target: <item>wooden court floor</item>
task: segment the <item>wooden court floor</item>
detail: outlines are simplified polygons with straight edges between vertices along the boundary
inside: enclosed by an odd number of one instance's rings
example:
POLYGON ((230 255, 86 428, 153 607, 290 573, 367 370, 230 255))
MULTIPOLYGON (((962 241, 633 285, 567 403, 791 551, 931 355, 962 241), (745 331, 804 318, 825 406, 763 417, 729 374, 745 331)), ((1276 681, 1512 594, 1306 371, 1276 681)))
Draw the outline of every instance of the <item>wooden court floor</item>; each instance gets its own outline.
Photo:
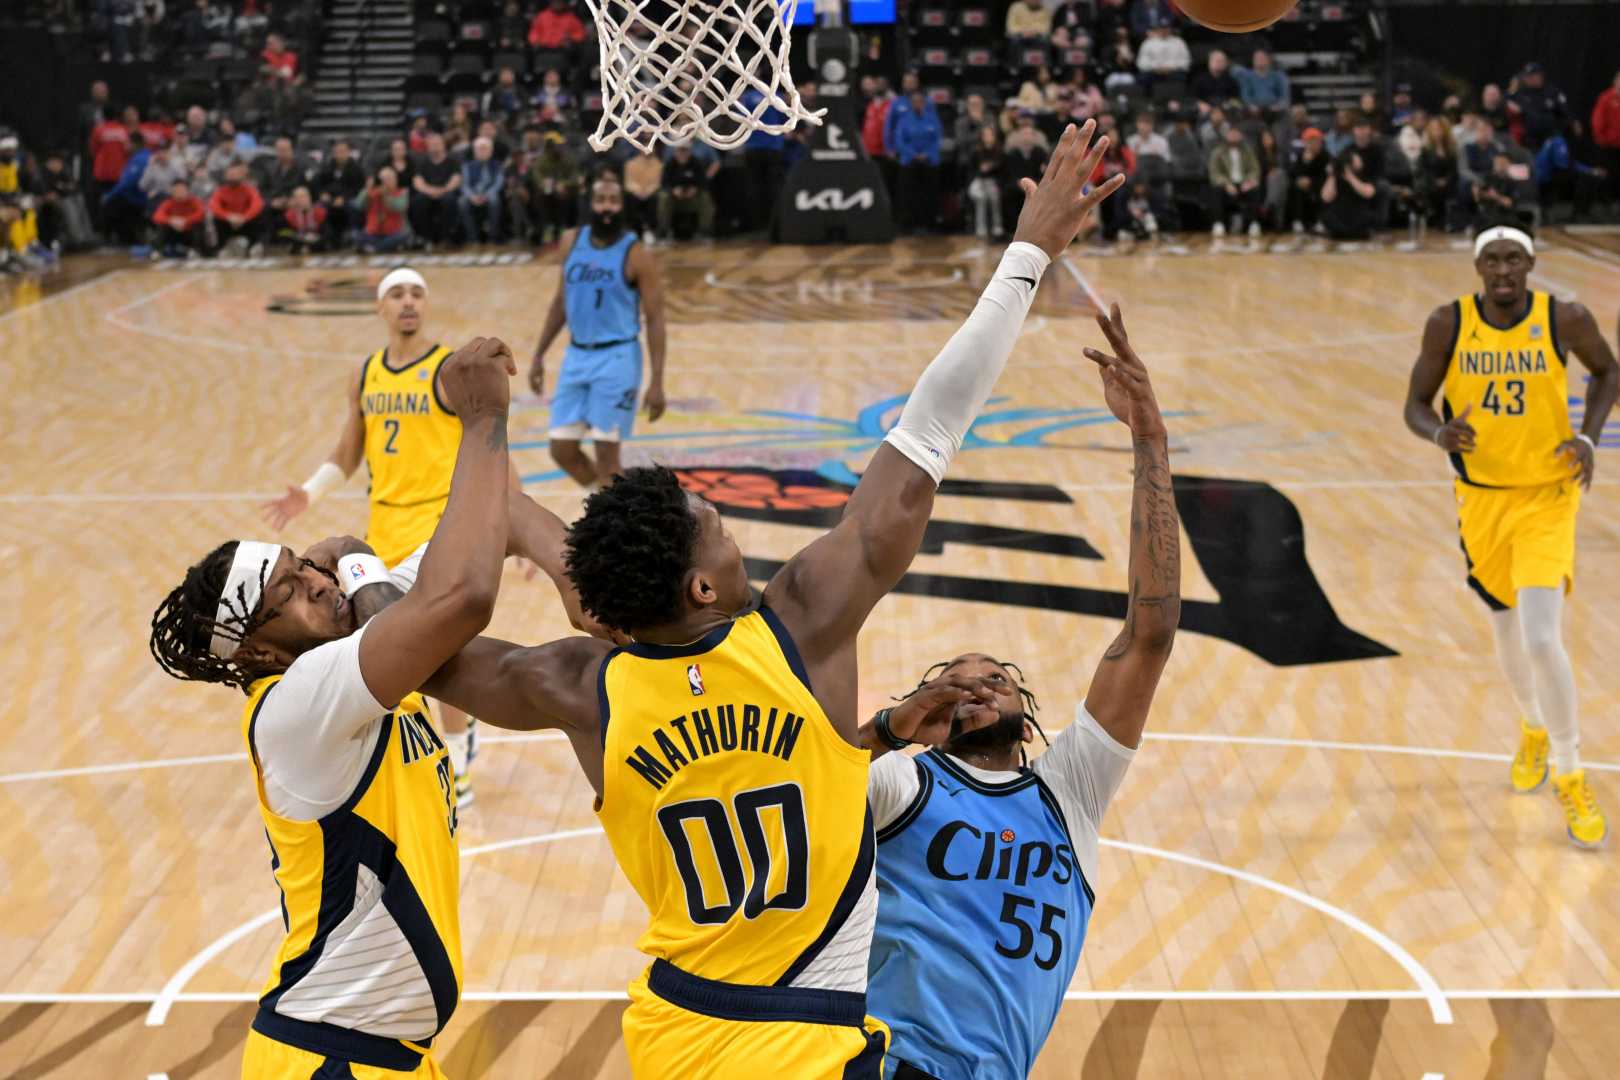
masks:
MULTIPOLYGON (((1403 388, 1427 311, 1471 287, 1470 257, 1437 243, 1420 252, 1069 257, 1053 267, 1006 375, 937 505, 941 540, 872 619, 860 649, 863 708, 909 687, 933 660, 979 648, 1020 662, 1053 730, 1067 723, 1117 622, 1127 546, 1128 452, 1079 347, 1097 340, 1092 304, 1119 298, 1169 414, 1185 531, 1185 622, 1142 749, 1105 823, 1097 908, 1071 996, 1035 1075, 1045 1078, 1615 1077, 1620 1034, 1620 851, 1574 851, 1550 794, 1515 799, 1506 787, 1516 714, 1496 671, 1484 609, 1465 587, 1445 461, 1402 429, 1403 388)), ((1 319, 0 608, 0 1076, 229 1078, 278 932, 275 893, 238 734, 239 696, 164 678, 145 651, 151 609, 188 563, 226 536, 262 534, 256 507, 327 453, 358 360, 383 341, 367 298, 367 266, 278 264, 165 271, 125 267, 40 296, 14 288, 1 319)), ((674 464, 718 501, 759 573, 813 537, 916 375, 968 309, 997 255, 956 240, 879 249, 659 248, 671 283, 670 414, 628 446, 628 460, 674 464)), ((618 1021, 644 912, 614 865, 562 741, 541 736, 485 738, 463 831, 466 1002, 438 1045, 451 1077, 625 1077, 618 1021)), ((1620 456, 1606 447, 1579 525, 1578 581, 1565 626, 1581 693, 1583 752, 1612 817, 1620 821, 1620 456)), ((426 266, 435 335, 448 343, 494 333, 528 354, 557 276, 555 253, 487 266, 426 266)), ((1611 333, 1620 307, 1620 259, 1586 239, 1549 242, 1533 283, 1588 304, 1611 333)), ((579 502, 545 454, 546 406, 524 391, 513 414, 518 463, 530 491, 567 516, 579 502)), ((516 640, 544 640, 565 630, 550 592, 509 570, 493 630, 516 640)), ((359 480, 288 530, 295 546, 365 525, 359 480)))

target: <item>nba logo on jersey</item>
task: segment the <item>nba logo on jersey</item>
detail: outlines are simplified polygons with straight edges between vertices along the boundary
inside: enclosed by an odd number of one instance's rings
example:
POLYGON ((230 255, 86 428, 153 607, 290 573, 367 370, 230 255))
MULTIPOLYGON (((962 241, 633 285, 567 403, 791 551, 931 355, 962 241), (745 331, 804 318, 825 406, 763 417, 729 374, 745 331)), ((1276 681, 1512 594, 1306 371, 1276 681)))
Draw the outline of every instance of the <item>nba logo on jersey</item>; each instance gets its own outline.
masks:
POLYGON ((699 664, 690 664, 687 669, 687 673, 690 689, 693 696, 703 696, 706 692, 699 664))
POLYGON ((365 567, 358 562, 354 562, 349 567, 349 573, 352 579, 356 581, 362 580, 366 575, 365 567))

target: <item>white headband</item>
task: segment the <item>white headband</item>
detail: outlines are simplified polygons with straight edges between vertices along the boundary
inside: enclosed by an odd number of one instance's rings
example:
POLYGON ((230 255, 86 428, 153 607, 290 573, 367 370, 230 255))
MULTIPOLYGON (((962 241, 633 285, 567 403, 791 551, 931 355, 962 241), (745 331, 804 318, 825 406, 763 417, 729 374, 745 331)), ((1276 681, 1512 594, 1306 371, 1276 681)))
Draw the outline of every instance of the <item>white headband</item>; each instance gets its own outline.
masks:
MULTIPOLYGON (((281 545, 245 540, 239 542, 217 606, 216 621, 220 626, 241 629, 259 607, 263 584, 281 554, 281 545)), ((241 643, 240 639, 216 629, 210 641, 210 651, 221 660, 229 660, 241 643)))
POLYGON ((427 291, 426 282, 418 272, 408 267, 400 267, 387 274, 378 285, 377 294, 377 300, 383 299, 392 287, 398 285, 415 285, 427 291))
POLYGON ((1474 253, 1476 260, 1489 243, 1499 240, 1508 240, 1520 245, 1531 257, 1535 254, 1533 241, 1527 233, 1509 226, 1496 226, 1483 231, 1475 238, 1474 253))

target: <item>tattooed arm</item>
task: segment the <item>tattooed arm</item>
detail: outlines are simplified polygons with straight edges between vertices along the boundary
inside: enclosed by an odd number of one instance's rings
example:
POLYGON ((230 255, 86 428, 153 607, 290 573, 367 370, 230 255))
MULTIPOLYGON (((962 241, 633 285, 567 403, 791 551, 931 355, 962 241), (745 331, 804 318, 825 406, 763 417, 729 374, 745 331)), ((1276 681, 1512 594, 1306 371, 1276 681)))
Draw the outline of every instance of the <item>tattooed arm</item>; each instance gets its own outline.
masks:
POLYGON ((1097 668, 1085 702, 1087 710, 1114 740, 1129 749, 1138 746, 1158 682, 1170 655, 1180 615, 1180 528, 1169 465, 1167 436, 1146 369, 1129 342, 1117 303, 1109 317, 1097 316, 1114 355, 1087 348, 1084 354, 1100 366, 1106 401, 1116 417, 1131 428, 1134 452, 1134 479, 1131 515, 1128 606, 1123 627, 1097 668))

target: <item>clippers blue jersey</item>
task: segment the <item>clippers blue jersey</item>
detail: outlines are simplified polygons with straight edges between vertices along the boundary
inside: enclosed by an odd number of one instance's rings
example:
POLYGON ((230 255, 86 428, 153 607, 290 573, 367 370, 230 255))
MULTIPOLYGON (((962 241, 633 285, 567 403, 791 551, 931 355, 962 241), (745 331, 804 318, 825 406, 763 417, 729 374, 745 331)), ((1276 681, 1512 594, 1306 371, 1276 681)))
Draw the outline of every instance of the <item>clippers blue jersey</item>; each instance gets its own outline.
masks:
POLYGON ((877 834, 879 912, 870 961, 868 1009, 892 1028, 890 1062, 903 1061, 941 1080, 995 1080, 1027 1077, 1059 1011, 1079 958, 1095 897, 1081 870, 1057 799, 1041 779, 1027 770, 1005 783, 985 783, 937 750, 917 756, 921 791, 903 813, 877 834))
POLYGON ((566 315, 571 341, 578 346, 597 347, 611 343, 636 341, 640 327, 639 291, 626 279, 626 266, 631 248, 637 241, 635 234, 627 228, 614 244, 599 248, 591 241, 591 227, 585 226, 580 229, 563 267, 566 315))

